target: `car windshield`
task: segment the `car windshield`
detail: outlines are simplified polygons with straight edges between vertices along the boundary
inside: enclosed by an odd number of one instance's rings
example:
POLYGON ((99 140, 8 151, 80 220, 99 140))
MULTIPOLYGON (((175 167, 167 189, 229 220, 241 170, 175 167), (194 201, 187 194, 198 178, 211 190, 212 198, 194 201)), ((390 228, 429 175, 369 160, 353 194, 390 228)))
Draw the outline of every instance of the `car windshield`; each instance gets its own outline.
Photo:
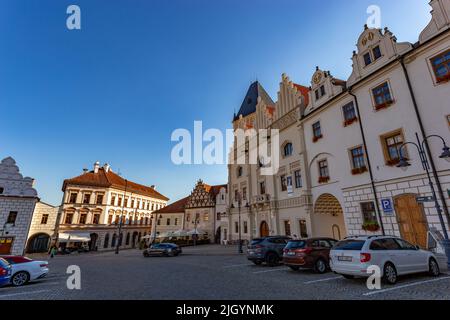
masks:
POLYGON ((289 241, 285 248, 288 249, 300 249, 305 247, 306 245, 306 241, 289 241))
POLYGON ((253 239, 250 244, 251 245, 256 245, 262 242, 264 240, 262 239, 253 239))
POLYGON ((365 242, 364 240, 345 240, 337 242, 333 247, 333 250, 353 250, 357 251, 361 250, 365 242))

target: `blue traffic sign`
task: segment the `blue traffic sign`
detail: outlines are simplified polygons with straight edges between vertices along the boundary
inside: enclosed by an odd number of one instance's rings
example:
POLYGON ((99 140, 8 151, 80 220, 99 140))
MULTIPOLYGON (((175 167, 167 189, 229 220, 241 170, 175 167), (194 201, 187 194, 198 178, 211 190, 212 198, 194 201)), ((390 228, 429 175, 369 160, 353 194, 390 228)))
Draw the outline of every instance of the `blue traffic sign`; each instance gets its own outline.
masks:
POLYGON ((381 202, 384 214, 385 213, 391 213, 393 212, 393 208, 392 201, 390 198, 384 198, 386 199, 381 199, 381 202))

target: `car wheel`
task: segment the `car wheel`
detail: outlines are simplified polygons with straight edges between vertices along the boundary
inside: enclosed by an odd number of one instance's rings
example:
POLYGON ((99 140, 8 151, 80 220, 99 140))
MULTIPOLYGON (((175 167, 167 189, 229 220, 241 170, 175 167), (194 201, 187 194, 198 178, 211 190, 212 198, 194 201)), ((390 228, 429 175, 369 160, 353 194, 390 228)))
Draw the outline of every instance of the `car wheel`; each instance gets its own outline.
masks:
POLYGON ((252 262, 256 265, 261 265, 262 263, 262 261, 258 260, 256 260, 252 262))
POLYGON ((22 271, 13 275, 11 282, 14 286, 20 286, 24 285, 28 282, 30 277, 28 273, 23 271, 22 271))
POLYGON ((275 266, 278 262, 279 258, 278 258, 277 254, 270 252, 266 255, 266 263, 270 266, 275 266))
POLYGON ((301 268, 299 266, 289 266, 293 271, 297 271, 301 268))
POLYGON ((397 276, 398 278, 397 272, 395 266, 391 263, 386 263, 384 267, 383 274, 383 280, 387 283, 392 285, 396 283, 397 281, 397 276))
POLYGON ((355 277, 356 276, 343 274, 342 276, 346 279, 354 279, 355 277))
POLYGON ((434 277, 438 277, 440 275, 440 271, 439 266, 435 259, 434 258, 430 258, 429 263, 429 274, 434 277))
POLYGON ((326 262, 322 259, 318 259, 315 263, 314 267, 314 271, 320 274, 322 274, 326 272, 327 271, 327 267, 326 262))

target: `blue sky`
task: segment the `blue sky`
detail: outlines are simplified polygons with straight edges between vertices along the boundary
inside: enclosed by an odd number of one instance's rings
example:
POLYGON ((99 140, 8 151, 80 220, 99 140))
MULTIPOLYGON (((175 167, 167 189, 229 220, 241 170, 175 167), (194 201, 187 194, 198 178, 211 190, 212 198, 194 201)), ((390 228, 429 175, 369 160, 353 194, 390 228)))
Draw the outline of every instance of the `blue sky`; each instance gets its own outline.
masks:
POLYGON ((54 204, 60 204, 62 180, 81 174, 83 167, 92 168, 94 161, 107 162, 129 179, 148 185, 155 184, 157 189, 174 201, 190 192, 199 177, 209 184, 227 183, 226 166, 208 166, 204 165, 174 166, 169 155, 174 144, 169 138, 175 128, 193 129, 194 120, 202 120, 204 128, 230 129, 233 112, 238 109, 250 83, 257 78, 275 100, 282 72, 286 72, 295 82, 308 85, 316 64, 345 80, 351 72, 351 54, 367 19, 366 8, 373 3, 382 8, 382 26, 389 26, 400 41, 416 42, 420 32, 430 19, 428 0, 343 0, 339 1, 271 0, 137 0, 130 1, 66 0, 0 0, 0 158, 14 156, 23 174, 35 178, 41 200, 54 204), (66 9, 71 3, 81 7, 82 30, 70 31, 66 28, 66 9))

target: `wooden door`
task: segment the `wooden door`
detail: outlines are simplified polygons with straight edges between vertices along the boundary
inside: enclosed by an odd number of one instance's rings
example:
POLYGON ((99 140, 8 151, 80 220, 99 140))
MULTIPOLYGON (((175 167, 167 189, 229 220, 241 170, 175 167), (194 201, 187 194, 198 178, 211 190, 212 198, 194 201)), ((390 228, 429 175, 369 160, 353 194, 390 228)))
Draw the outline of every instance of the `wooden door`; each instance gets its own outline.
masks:
POLYGON ((422 205, 417 203, 415 195, 402 195, 395 198, 394 202, 401 235, 405 240, 426 249, 427 243, 427 236, 428 226, 426 218, 424 214, 422 205))
POLYGON ((14 238, 12 237, 0 237, 0 254, 6 255, 11 253, 13 241, 14 238))
POLYGON ((260 235, 261 237, 265 237, 269 236, 269 229, 268 225, 266 221, 262 221, 260 227, 260 235))

